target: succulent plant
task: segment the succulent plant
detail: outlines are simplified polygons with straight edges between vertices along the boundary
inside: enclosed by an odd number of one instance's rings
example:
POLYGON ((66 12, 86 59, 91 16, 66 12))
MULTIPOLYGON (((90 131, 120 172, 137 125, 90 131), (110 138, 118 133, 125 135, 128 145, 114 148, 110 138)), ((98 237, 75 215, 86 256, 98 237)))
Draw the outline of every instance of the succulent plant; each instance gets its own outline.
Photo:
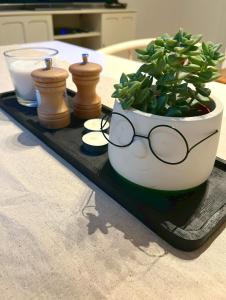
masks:
POLYGON ((121 74, 120 83, 115 85, 115 90, 112 96, 114 98, 118 98, 121 103, 123 109, 134 108, 146 112, 159 115, 179 117, 201 115, 207 113, 211 110, 210 106, 211 100, 210 93, 210 89, 206 88, 205 84, 218 78, 219 76, 218 68, 219 62, 224 59, 224 55, 219 51, 221 45, 210 42, 200 42, 203 35, 194 35, 187 33, 181 29, 173 36, 166 34, 158 37, 153 41, 143 50, 136 50, 138 57, 144 64, 140 67, 136 73, 128 74, 121 74))

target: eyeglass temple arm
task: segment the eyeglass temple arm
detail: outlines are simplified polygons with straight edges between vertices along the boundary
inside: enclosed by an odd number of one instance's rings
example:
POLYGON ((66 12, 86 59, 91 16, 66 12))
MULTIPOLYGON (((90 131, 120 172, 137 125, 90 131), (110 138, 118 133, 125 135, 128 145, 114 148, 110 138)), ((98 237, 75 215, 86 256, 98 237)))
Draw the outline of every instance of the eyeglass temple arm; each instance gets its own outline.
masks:
POLYGON ((110 118, 111 115, 110 115, 106 113, 101 119, 101 129, 100 127, 101 131, 103 131, 106 124, 110 118))
POLYGON ((216 128, 216 130, 208 136, 203 139, 202 140, 198 142, 190 148, 188 152, 189 152, 204 141, 208 139, 214 135, 219 132, 216 128))

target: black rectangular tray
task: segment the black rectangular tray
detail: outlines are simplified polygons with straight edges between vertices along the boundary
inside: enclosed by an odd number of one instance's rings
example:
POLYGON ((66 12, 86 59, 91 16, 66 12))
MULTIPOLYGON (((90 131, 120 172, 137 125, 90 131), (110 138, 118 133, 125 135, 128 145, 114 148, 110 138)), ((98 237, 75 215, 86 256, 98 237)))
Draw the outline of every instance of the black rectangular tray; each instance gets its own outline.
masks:
MULTIPOLYGON (((38 120, 36 109, 24 107, 17 103, 14 92, 10 92, 0 95, 0 107, 39 138, 57 153, 92 181, 147 226, 172 245, 177 248, 187 251, 195 250, 205 243, 210 236, 226 221, 226 166, 223 162, 217 161, 210 177, 206 182, 193 191, 180 195, 174 196, 164 193, 158 192, 154 192, 144 188, 137 189, 136 186, 125 181, 115 173, 109 162, 107 153, 95 156, 84 152, 81 147, 82 143, 81 138, 84 131, 83 125, 83 121, 76 119, 72 114, 72 121, 69 127, 58 130, 48 130, 41 127, 38 120)), ((69 103, 75 93, 71 91, 68 91, 69 103)), ((103 106, 103 113, 112 113, 109 108, 103 106)))

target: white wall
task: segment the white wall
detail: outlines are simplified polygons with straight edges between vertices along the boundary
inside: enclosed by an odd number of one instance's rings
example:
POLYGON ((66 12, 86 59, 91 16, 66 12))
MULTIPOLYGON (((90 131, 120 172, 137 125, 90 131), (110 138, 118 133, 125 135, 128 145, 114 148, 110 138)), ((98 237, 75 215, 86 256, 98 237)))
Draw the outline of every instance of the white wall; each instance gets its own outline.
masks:
POLYGON ((192 33, 202 33, 205 40, 210 40, 223 43, 226 47, 226 0, 127 0, 128 6, 130 8, 134 8, 138 11, 137 20, 137 38, 153 37, 165 32, 174 33, 181 27, 192 33))

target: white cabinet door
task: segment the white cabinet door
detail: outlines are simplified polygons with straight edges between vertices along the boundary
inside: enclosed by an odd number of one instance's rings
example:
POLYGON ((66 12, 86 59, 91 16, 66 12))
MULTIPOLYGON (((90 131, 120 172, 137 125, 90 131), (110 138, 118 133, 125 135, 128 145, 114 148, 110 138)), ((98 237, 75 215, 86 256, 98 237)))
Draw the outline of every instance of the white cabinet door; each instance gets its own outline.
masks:
POLYGON ((26 41, 25 23, 24 22, 23 17, 1 17, 0 20, 0 45, 7 45, 21 43, 25 43, 26 41))
POLYGON ((38 16, 27 16, 26 19, 26 42, 37 42, 42 41, 53 40, 53 32, 52 17, 47 15, 43 15, 38 16))
POLYGON ((134 13, 110 13, 106 14, 102 14, 102 47, 104 47, 117 43, 132 40, 136 38, 136 14, 134 13))
POLYGON ((39 16, 18 16, 0 17, 0 45, 18 44, 22 43, 35 42, 44 41, 53 39, 52 17, 47 15, 39 16))

